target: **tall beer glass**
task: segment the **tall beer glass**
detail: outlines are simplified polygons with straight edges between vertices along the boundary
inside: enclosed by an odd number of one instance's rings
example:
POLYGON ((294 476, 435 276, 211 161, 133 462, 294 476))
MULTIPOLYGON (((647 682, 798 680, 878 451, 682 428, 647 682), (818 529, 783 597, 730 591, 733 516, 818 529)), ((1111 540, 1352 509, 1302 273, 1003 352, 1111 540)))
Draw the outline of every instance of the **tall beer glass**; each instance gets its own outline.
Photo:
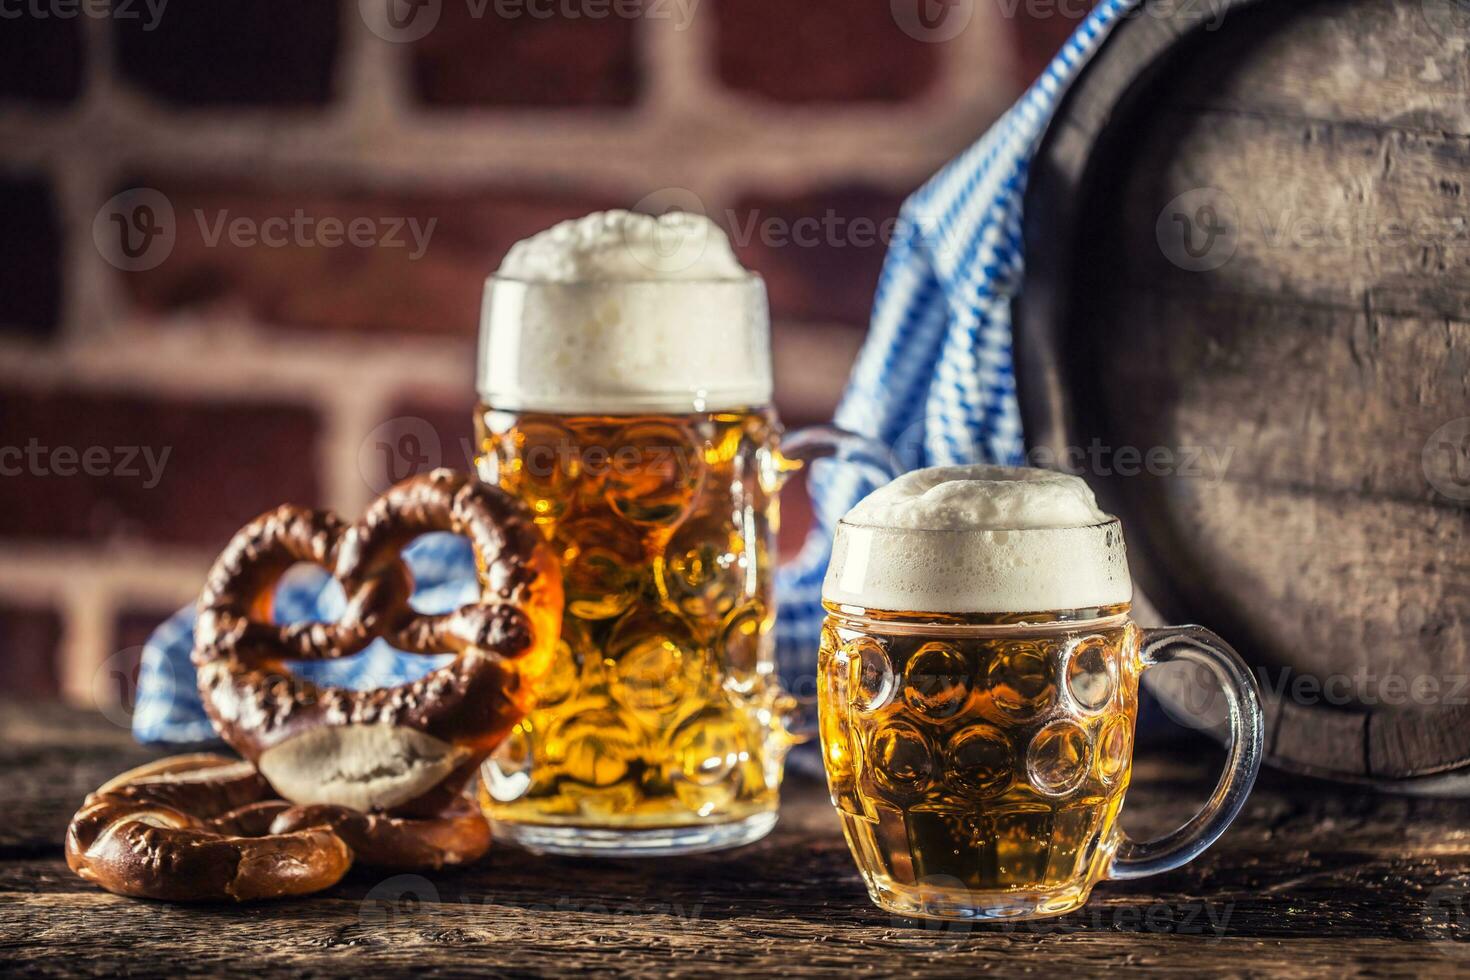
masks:
POLYGON ((780 486, 788 475, 811 458, 838 457, 886 468, 886 450, 829 428, 785 438, 772 404, 769 322, 763 282, 745 273, 736 279, 547 283, 492 276, 485 295, 477 421, 478 472, 528 503, 562 560, 567 600, 558 660, 534 693, 536 705, 485 768, 481 801, 498 834, 529 848, 560 853, 661 854, 731 847, 759 839, 774 826, 785 757, 792 740, 784 723, 790 703, 774 676, 772 577, 780 486))

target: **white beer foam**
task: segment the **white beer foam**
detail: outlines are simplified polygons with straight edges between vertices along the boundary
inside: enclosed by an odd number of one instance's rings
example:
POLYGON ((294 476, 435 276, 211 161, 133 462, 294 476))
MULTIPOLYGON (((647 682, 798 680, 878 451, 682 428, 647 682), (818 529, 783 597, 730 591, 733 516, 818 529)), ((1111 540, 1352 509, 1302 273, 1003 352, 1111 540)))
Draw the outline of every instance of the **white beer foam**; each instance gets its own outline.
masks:
POLYGON ((888 611, 954 613, 1014 613, 1093 608, 1131 602, 1132 590, 1121 525, 1099 508, 1089 487, 1078 477, 1039 470, 978 465, 929 469, 908 473, 862 500, 839 524, 823 592, 826 601, 888 611))
POLYGON ((772 392, 768 307, 763 282, 740 265, 723 230, 703 216, 675 212, 660 217, 610 210, 562 223, 514 245, 497 273, 488 280, 482 309, 479 390, 483 400, 496 409, 574 412, 708 411, 766 405, 772 392))

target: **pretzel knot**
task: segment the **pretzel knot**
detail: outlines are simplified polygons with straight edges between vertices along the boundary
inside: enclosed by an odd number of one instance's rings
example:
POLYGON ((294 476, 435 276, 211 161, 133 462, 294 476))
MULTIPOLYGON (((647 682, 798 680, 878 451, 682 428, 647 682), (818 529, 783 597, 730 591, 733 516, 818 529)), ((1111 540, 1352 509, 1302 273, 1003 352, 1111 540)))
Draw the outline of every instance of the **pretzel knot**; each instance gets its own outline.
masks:
POLYGON ((356 524, 345 524, 334 514, 285 506, 261 516, 239 531, 211 568, 199 601, 193 654, 204 704, 220 737, 253 763, 281 796, 295 804, 345 807, 355 811, 429 815, 440 813, 460 796, 468 779, 530 707, 530 687, 552 662, 563 601, 559 566, 528 511, 514 498, 469 476, 438 470, 404 481, 380 496, 356 524), (479 581, 478 601, 443 615, 424 615, 411 608, 412 578, 400 554, 415 538, 433 530, 465 535, 474 547, 479 581), (406 686, 360 691, 317 685, 290 674, 288 661, 333 659, 357 654, 378 637, 411 654, 454 654, 454 661, 406 686), (331 570, 348 598, 339 622, 276 625, 270 619, 274 590, 283 573, 301 561, 331 570))
POLYGON ((385 868, 432 869, 475 861, 490 845, 489 825, 471 803, 462 799, 444 815, 421 820, 357 813, 334 807, 299 807, 273 798, 270 788, 251 764, 213 755, 192 755, 165 759, 118 776, 89 797, 68 828, 66 847, 67 864, 83 878, 119 895, 179 902, 249 901, 306 895, 334 886, 356 861, 385 868))

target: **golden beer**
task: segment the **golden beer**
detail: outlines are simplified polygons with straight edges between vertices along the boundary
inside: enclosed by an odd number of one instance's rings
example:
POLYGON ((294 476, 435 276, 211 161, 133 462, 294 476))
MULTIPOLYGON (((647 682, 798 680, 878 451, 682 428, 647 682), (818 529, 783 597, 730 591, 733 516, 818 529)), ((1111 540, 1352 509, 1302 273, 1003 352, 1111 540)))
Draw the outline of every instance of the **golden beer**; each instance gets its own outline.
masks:
POLYGON ((763 280, 741 267, 723 230, 702 215, 673 212, 658 216, 611 210, 563 223, 516 244, 486 283, 481 315, 477 465, 481 477, 524 499, 562 560, 566 601, 559 658, 534 693, 535 707, 484 769, 482 804, 499 837, 536 850, 575 854, 656 855, 731 847, 758 839, 774 825, 789 734, 783 720, 788 702, 774 676, 772 580, 779 486, 796 468, 829 457, 887 479, 893 470, 887 448, 828 425, 782 437, 774 411, 769 309, 763 280))
POLYGON ((820 728, 830 788, 851 852, 876 904, 900 915, 947 919, 1027 918, 1062 914, 1083 905, 1099 880, 1145 877, 1182 866, 1215 841, 1241 808, 1259 767, 1263 722, 1252 674, 1228 645, 1200 626, 1142 630, 1129 619, 1133 593, 1121 523, 1100 510, 1090 489, 1077 477, 1033 469, 973 465, 919 470, 904 475, 866 497, 839 521, 822 593, 826 610, 818 672, 820 728), (1117 822, 1129 784, 1140 675, 1149 667, 1177 660, 1197 664, 1213 672, 1229 705, 1231 756, 1216 790, 1200 813, 1172 834, 1146 843, 1131 840, 1117 822))
POLYGON ((566 601, 559 657, 535 692, 535 706, 487 767, 482 797, 488 815, 554 848, 557 828, 573 828, 582 847, 598 829, 612 831, 648 831, 651 835, 618 845, 622 854, 656 843, 658 830, 748 822, 757 837, 773 824, 788 737, 780 722, 785 700, 774 677, 770 570, 778 518, 775 463, 776 416, 766 409, 674 415, 574 415, 499 411, 484 406, 477 412, 480 475, 525 500, 562 560, 566 601))
POLYGON ((1118 844, 1117 819, 1127 789, 1137 704, 1139 631, 1126 619, 1127 606, 1078 613, 1044 613, 1024 616, 899 614, 828 605, 819 663, 821 732, 831 792, 853 855, 879 904, 916 910, 935 906, 936 896, 962 889, 999 908, 1009 905, 1042 913, 1074 909, 1104 872, 1118 844))

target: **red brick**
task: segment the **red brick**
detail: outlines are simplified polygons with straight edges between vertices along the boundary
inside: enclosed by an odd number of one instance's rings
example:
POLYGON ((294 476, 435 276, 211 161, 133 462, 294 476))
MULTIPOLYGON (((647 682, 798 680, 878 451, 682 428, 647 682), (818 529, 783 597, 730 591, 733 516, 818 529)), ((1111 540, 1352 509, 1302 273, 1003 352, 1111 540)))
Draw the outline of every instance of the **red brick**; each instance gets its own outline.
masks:
POLYGON ((61 231, 51 187, 43 179, 0 179, 0 246, 0 267, 6 271, 0 278, 0 330, 40 339, 53 336, 59 324, 62 304, 61 231))
POLYGON ((62 621, 55 609, 4 603, 0 605, 0 648, 3 652, 4 669, 0 673, 0 696, 11 697, 56 698, 61 693, 59 664, 62 621))
MULTIPOLYGON (((444 2, 438 25, 414 45, 412 68, 418 97, 427 104, 523 107, 572 106, 626 106, 635 103, 640 83, 635 38, 638 19, 615 15, 566 17, 562 11, 568 5, 538 0, 489 0, 483 6, 464 2, 444 2), (547 15, 533 16, 530 11, 544 11, 547 15)), ((611 9, 611 0, 601 0, 611 9)))
POLYGON ((327 103, 333 95, 341 5, 335 0, 232 0, 228 3, 170 3, 155 23, 142 2, 134 4, 139 17, 110 19, 118 73, 156 98, 179 105, 264 105, 291 106, 327 103))
POLYGON ((743 262, 762 274, 768 284, 774 317, 843 322, 866 327, 873 297, 903 194, 862 186, 850 186, 819 190, 792 197, 746 195, 723 220, 743 262))
POLYGON ((8 16, 0 33, 0 98, 47 103, 70 102, 79 96, 83 86, 84 60, 82 45, 82 22, 80 18, 36 17, 29 12, 29 8, 17 5, 19 16, 8 16))
POLYGON ((1048 66, 1067 39, 1072 35, 1092 8, 1086 0, 1077 0, 1073 3, 1041 4, 1016 3, 1003 5, 1001 10, 1016 10, 1013 16, 1018 50, 1018 84, 1028 87, 1048 66))
POLYGON ((727 87, 755 96, 782 102, 902 101, 922 94, 935 78, 943 46, 915 39, 901 29, 887 2, 855 2, 847 0, 719 0, 712 5, 718 38, 715 53, 719 77, 727 87))
POLYGON ((292 405, 170 400, 98 392, 11 390, 0 393, 0 539, 97 541, 112 539, 137 539, 220 548, 244 521, 284 501, 314 507, 320 500, 318 469, 319 422, 313 411, 292 405), (147 448, 153 465, 142 452, 132 453, 128 447, 147 448))
POLYGON ((300 186, 265 185, 236 177, 182 180, 162 176, 141 179, 127 185, 158 188, 172 203, 177 240, 161 264, 147 271, 120 273, 124 286, 143 310, 171 312, 214 306, 242 308, 264 323, 276 327, 457 335, 472 341, 476 334, 484 280, 514 242, 559 221, 615 204, 617 198, 552 192, 472 189, 459 194, 407 194, 379 189, 333 187, 328 183, 300 186), (318 244, 234 244, 227 227, 242 217, 260 229, 268 219, 291 219, 299 211, 317 227, 325 220, 367 219, 386 232, 388 222, 414 220, 428 244, 420 256, 409 226, 403 223, 395 238, 405 244, 358 246, 344 240, 331 247, 318 244), (223 214, 225 232, 214 236, 223 214))

